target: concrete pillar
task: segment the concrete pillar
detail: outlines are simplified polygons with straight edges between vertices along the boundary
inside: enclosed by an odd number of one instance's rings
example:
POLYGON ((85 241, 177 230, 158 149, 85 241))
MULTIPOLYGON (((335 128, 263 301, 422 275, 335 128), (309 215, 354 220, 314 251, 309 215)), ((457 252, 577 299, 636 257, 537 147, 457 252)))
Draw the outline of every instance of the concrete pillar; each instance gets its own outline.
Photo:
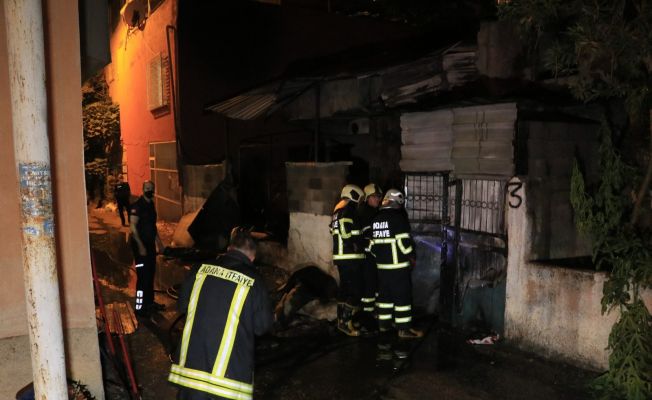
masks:
POLYGON ((63 335, 55 251, 49 142, 47 124, 47 98, 45 80, 45 64, 43 14, 40 0, 4 0, 6 22, 14 145, 20 188, 20 200, 24 277, 34 385, 37 399, 63 400, 68 398, 67 389, 63 335))

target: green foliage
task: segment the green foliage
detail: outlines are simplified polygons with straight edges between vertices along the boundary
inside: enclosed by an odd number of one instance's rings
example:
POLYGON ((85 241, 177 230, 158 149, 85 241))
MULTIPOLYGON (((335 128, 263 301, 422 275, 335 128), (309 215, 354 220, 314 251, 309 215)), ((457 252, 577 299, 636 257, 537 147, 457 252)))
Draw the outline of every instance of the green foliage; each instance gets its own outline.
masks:
POLYGON ((626 222, 632 207, 624 193, 631 183, 632 169, 624 164, 612 144, 610 132, 603 128, 600 155, 601 180, 591 195, 587 191, 586 184, 577 162, 574 166, 571 181, 571 202, 576 213, 577 224, 580 230, 590 235, 593 243, 593 257, 598 268, 611 268, 609 280, 605 282, 603 289, 602 308, 603 313, 617 308, 621 313, 619 321, 614 325, 610 334, 608 347, 611 352, 609 360, 610 369, 594 383, 593 388, 601 399, 643 400, 652 398, 652 317, 640 298, 640 289, 652 285, 652 253, 650 249, 651 237, 648 231, 637 229, 626 222))
MULTIPOLYGON (((588 187, 577 162, 573 167, 571 183, 571 200, 575 213, 578 228, 592 238, 593 256, 597 268, 610 270, 609 280, 603 286, 602 313, 616 309, 620 312, 620 318, 611 331, 608 348, 611 352, 609 359, 610 369, 594 383, 593 388, 600 399, 652 400, 652 318, 640 296, 641 289, 652 286, 652 236, 649 228, 630 222, 634 204, 629 195, 638 184, 637 169, 626 164, 612 142, 612 133, 606 120, 601 130, 600 162, 601 180, 593 187, 588 187)), ((531 54, 536 54, 547 70, 557 77, 566 77, 570 89, 577 98, 584 101, 619 99, 627 106, 630 123, 640 121, 649 107, 650 68, 652 64, 652 4, 644 0, 514 0, 498 9, 502 18, 516 22, 524 39, 529 42, 531 54)))
POLYGON ((502 18, 516 22, 522 34, 529 42, 534 51, 540 51, 541 59, 545 68, 557 77, 573 75, 570 86, 574 94, 580 99, 587 101, 603 98, 624 98, 632 117, 646 109, 649 95, 650 76, 649 72, 652 53, 652 5, 644 0, 514 0, 499 7, 499 14, 502 18))
POLYGON ((652 318, 642 301, 638 300, 633 303, 625 305, 620 319, 614 326, 609 337, 609 347, 612 351, 609 359, 610 371, 598 378, 594 384, 594 388, 600 399, 649 400, 652 396, 652 375, 649 368, 652 363, 652 318))
POLYGON ((99 75, 91 79, 82 87, 83 101, 83 124, 85 169, 87 184, 90 193, 94 193, 99 188, 101 198, 106 190, 105 186, 108 182, 107 175, 110 175, 109 171, 120 169, 122 150, 120 140, 119 107, 112 103, 108 95, 108 88, 101 73, 99 75))

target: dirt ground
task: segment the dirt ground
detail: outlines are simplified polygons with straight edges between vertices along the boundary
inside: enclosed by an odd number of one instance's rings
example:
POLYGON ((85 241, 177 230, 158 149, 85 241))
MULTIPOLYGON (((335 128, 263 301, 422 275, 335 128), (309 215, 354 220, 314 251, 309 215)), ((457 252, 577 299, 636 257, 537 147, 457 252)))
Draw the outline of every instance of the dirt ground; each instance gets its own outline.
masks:
MULTIPOLYGON (((586 386, 595 377, 595 373, 552 362, 515 350, 505 343, 487 346, 473 346, 465 343, 465 335, 439 323, 430 316, 418 318, 418 325, 427 331, 425 338, 411 347, 412 355, 409 361, 376 362, 376 339, 349 338, 338 334, 333 324, 304 317, 299 318, 290 329, 278 335, 269 335, 258 340, 254 398, 271 400, 370 399, 396 400, 413 399, 461 400, 484 399, 580 400, 590 398, 586 386)), ((174 299, 165 293, 168 286, 183 279, 187 265, 176 260, 159 257, 156 301, 166 305, 167 309, 148 320, 141 320, 136 332, 126 337, 136 377, 143 399, 175 399, 176 389, 166 381, 170 363, 168 355, 175 343, 174 334, 181 326, 180 322, 170 329, 177 318, 174 299)), ((89 234, 105 301, 131 301, 134 292, 135 280, 131 253, 127 245, 128 228, 122 227, 114 210, 89 208, 89 234)), ((117 369, 103 351, 106 399, 121 400, 130 398, 117 369)), ((284 271, 265 266, 262 271, 271 290, 283 282, 284 271)), ((169 243, 174 228, 173 224, 161 224, 160 229, 164 243, 169 243)))

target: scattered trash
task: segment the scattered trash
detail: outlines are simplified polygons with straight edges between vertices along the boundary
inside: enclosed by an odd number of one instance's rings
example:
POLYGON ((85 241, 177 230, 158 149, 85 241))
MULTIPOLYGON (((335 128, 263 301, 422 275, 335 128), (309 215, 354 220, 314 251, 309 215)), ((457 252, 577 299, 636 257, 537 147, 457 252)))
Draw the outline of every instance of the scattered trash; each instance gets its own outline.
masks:
POLYGON ((496 343, 500 339, 500 335, 496 334, 492 334, 481 339, 471 339, 467 340, 468 345, 469 344, 480 345, 492 345, 496 343))

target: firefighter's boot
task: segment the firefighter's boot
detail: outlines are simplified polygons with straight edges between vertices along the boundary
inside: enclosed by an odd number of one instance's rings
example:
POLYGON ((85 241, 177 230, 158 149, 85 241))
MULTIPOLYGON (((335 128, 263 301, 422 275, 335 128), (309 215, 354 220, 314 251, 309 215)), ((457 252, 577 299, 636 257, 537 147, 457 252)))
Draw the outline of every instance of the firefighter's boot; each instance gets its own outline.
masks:
POLYGON ((361 333, 354 327, 352 319, 354 308, 346 303, 338 303, 337 314, 338 312, 338 317, 337 326, 340 331, 349 336, 357 337, 361 333))
POLYGON ((398 331, 398 335, 399 339, 408 339, 406 340, 414 339, 418 339, 424 336, 424 332, 413 328, 408 328, 410 329, 402 329, 398 331))

